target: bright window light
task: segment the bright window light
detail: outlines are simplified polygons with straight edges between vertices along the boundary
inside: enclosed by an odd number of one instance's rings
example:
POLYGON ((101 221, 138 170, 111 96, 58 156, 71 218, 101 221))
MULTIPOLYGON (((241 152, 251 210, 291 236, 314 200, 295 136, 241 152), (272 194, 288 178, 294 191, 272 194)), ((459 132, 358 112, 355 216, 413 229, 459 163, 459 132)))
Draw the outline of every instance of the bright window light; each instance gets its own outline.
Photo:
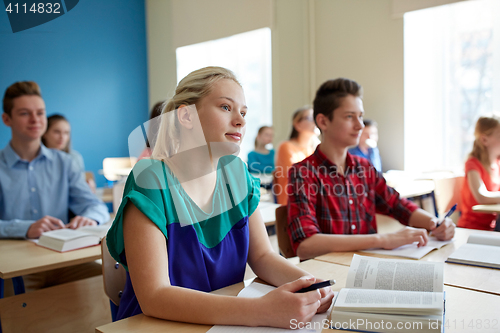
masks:
POLYGON ((177 82, 194 70, 208 66, 219 66, 227 68, 233 71, 243 87, 248 108, 246 136, 241 145, 240 158, 246 160, 249 152, 254 149, 254 141, 259 127, 264 125, 272 126, 271 53, 271 32, 269 28, 264 28, 220 39, 176 48, 177 66, 177 82))
POLYGON ((467 156, 472 148, 475 123, 479 116, 500 111, 500 69, 498 65, 500 58, 500 1, 488 0, 468 1, 407 13, 404 17, 404 66, 405 150, 405 170, 418 172, 443 170, 462 171, 467 156))

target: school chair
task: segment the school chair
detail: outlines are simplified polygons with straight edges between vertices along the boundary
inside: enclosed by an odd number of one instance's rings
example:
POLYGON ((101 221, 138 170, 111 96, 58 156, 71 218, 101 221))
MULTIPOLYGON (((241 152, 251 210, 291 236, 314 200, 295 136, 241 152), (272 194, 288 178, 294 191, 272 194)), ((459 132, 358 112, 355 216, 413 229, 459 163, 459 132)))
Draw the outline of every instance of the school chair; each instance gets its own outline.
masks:
POLYGON ((120 206, 122 200, 125 184, 125 180, 117 182, 113 185, 112 191, 113 203, 112 201, 113 207, 113 213, 116 215, 120 206))
POLYGON ((276 231, 278 242, 278 246, 281 254, 286 258, 290 258, 295 256, 288 234, 287 230, 288 226, 287 215, 287 206, 284 205, 277 208, 275 213, 276 215, 276 231))
POLYGON ((464 176, 457 176, 451 177, 438 179, 434 179, 435 187, 435 191, 436 203, 439 216, 443 216, 454 204, 458 204, 457 209, 451 216, 451 218, 456 224, 459 217, 459 213, 461 209, 460 204, 460 195, 461 189, 463 185, 464 180, 464 176))
POLYGON ((102 265, 104 288, 105 293, 109 298, 112 320, 113 322, 116 321, 116 317, 122 293, 126 283, 126 272, 122 265, 117 262, 110 254, 106 242, 106 238, 103 238, 101 242, 102 256, 102 265))

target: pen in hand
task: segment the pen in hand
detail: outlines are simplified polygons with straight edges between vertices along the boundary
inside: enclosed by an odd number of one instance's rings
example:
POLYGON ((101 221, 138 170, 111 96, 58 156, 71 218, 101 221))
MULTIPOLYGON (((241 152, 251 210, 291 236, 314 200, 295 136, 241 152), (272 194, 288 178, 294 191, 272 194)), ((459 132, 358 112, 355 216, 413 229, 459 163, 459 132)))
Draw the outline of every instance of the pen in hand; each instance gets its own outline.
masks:
POLYGON ((456 210, 457 206, 457 204, 455 204, 446 214, 441 222, 439 222, 436 224, 436 228, 438 228, 442 223, 447 218, 452 215, 455 210, 456 210))
POLYGON ((332 279, 333 280, 329 280, 313 284, 308 287, 303 288, 295 292, 298 293, 303 293, 326 287, 333 285, 337 282, 336 281, 332 279))

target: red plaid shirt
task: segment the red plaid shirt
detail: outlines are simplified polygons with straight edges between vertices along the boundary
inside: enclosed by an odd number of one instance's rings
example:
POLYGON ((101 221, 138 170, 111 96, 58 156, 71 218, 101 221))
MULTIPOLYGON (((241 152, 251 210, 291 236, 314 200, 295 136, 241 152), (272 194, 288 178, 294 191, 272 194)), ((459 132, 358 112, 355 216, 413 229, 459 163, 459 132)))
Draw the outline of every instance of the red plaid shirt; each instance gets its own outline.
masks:
POLYGON ((375 213, 389 215, 407 226, 410 216, 418 207, 410 201, 400 197, 398 192, 387 185, 384 178, 366 159, 348 154, 346 158, 346 169, 343 175, 337 171, 337 166, 327 159, 318 147, 313 154, 301 162, 294 164, 289 171, 289 183, 287 188, 288 198, 288 231, 295 253, 301 241, 317 233, 334 234, 369 234, 376 233, 377 229, 375 213))

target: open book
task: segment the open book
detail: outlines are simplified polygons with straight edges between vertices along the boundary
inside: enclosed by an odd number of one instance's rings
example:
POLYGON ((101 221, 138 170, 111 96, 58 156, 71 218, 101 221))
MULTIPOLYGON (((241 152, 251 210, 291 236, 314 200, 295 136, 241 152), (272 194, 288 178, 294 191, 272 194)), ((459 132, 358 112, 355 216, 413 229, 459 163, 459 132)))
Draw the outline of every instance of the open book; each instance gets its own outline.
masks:
POLYGON ((442 332, 444 308, 443 275, 444 264, 439 262, 420 262, 392 259, 384 259, 354 255, 348 274, 346 287, 341 290, 336 298, 330 318, 331 328, 373 332, 442 332))
POLYGON ((363 250, 362 252, 372 253, 379 254, 402 257, 410 258, 415 259, 420 259, 426 255, 430 252, 436 249, 436 250, 452 242, 453 240, 444 241, 440 241, 433 237, 429 237, 429 240, 426 246, 417 247, 417 242, 411 244, 407 244, 397 248, 391 250, 379 249, 375 249, 363 250))
POLYGON ((83 227, 76 229, 61 229, 53 230, 42 233, 37 243, 38 245, 60 252, 64 252, 100 244, 101 239, 106 236, 107 232, 110 227, 110 224, 103 224, 105 225, 83 227))
POLYGON ((492 232, 489 234, 471 234, 468 239, 467 243, 458 248, 453 254, 449 256, 446 262, 479 266, 500 269, 500 233, 492 232))

